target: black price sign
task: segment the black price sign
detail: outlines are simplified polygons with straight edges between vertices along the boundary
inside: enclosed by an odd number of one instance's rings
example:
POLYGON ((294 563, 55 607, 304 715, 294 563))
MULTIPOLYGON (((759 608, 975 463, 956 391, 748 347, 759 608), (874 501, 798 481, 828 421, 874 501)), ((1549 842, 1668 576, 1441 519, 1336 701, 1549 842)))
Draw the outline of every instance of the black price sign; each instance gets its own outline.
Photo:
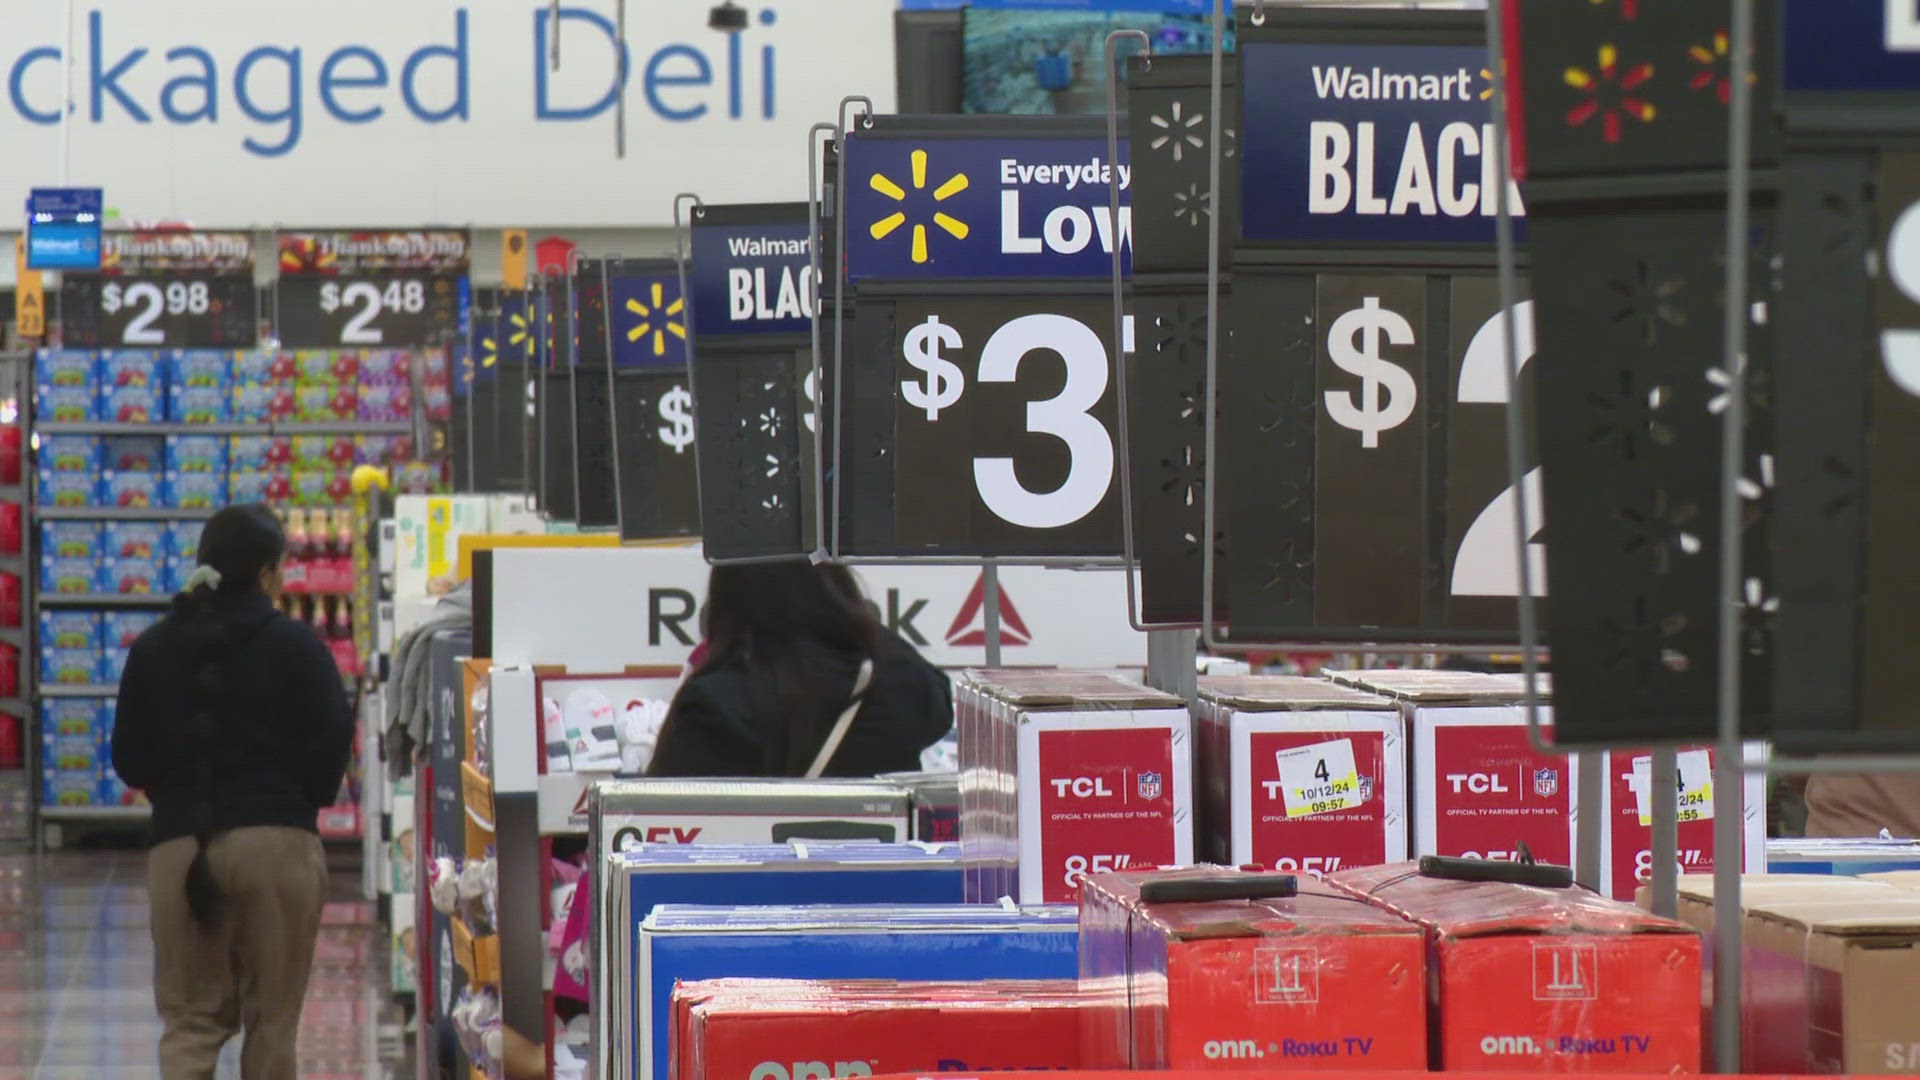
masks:
POLYGON ((256 301, 251 276, 163 273, 107 277, 70 274, 61 289, 61 316, 65 339, 70 346, 85 348, 142 347, 187 347, 232 348, 252 345, 257 339, 256 301))
POLYGON ((279 285, 278 326, 281 343, 290 347, 405 347, 435 344, 456 333, 459 323, 459 278, 442 275, 375 273, 331 276, 297 275, 283 276, 279 285))
POLYGON ((1115 365, 1110 304, 1099 300, 1041 297, 904 301, 896 304, 894 327, 895 428, 897 441, 894 540, 906 548, 960 553, 1113 555, 1119 548, 1117 483, 1115 365), (955 513, 954 496, 964 500, 966 512, 955 513))

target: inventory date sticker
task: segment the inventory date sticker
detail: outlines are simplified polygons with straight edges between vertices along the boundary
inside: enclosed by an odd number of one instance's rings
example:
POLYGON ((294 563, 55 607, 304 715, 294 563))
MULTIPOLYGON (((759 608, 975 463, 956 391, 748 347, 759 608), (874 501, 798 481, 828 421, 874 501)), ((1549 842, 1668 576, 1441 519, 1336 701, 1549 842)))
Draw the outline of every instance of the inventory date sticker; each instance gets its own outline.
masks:
POLYGON ((1342 738, 1276 752, 1276 756, 1286 816, 1290 819, 1358 808, 1364 800, 1351 739, 1342 738))
MULTIPOLYGON (((1714 817, 1713 771, 1710 750, 1680 751, 1677 756, 1678 800, 1678 822, 1710 820, 1714 817)), ((1652 823, 1651 788, 1651 756, 1640 756, 1633 759, 1632 787, 1636 798, 1640 826, 1650 827, 1652 823)))

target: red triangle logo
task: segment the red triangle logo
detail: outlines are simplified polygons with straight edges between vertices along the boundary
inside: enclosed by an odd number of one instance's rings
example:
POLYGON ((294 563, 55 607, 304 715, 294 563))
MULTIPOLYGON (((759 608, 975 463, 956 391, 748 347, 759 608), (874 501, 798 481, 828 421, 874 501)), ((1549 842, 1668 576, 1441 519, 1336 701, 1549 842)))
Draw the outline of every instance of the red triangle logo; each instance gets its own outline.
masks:
MULTIPOLYGON (((984 570, 972 588, 946 635, 947 644, 954 646, 984 646, 986 642, 984 614, 984 570)), ((1031 635, 1003 584, 1000 591, 1000 636, 1002 646, 1030 645, 1031 635)))

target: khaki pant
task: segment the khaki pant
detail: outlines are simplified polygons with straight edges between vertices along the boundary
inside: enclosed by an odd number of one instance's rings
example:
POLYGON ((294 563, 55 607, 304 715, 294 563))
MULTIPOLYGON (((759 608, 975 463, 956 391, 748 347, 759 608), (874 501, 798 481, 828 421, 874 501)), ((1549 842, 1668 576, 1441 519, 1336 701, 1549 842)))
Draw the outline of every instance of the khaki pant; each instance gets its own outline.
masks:
POLYGON ((159 1049, 162 1080, 211 1080, 223 1044, 243 1029, 242 1074, 245 1080, 292 1080, 298 1075, 297 1036, 324 900, 327 876, 324 851, 316 834, 285 827, 248 827, 214 836, 207 854, 221 893, 220 917, 212 928, 202 928, 192 917, 185 895, 185 876, 198 846, 190 836, 155 845, 149 855, 149 886, 155 954, 155 998, 165 1028, 159 1049))

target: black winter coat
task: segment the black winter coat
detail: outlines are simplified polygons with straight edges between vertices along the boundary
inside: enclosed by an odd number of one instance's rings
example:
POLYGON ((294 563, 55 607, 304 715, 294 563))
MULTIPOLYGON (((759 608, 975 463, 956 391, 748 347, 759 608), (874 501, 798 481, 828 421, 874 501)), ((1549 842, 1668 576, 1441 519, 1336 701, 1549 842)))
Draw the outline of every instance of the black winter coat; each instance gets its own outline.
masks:
POLYGON ((220 736, 210 748, 197 747, 187 733, 192 711, 192 662, 176 616, 171 613, 141 634, 131 648, 119 691, 112 741, 113 766, 127 786, 144 791, 153 805, 152 842, 194 834, 199 799, 208 797, 213 832, 252 826, 281 826, 317 831, 317 811, 334 802, 349 761, 354 725, 341 674, 330 653, 311 628, 284 615, 260 592, 215 594, 216 611, 225 623, 229 645, 222 672, 228 692, 220 736), (203 794, 197 757, 210 754, 213 782, 203 794))
MULTIPOLYGON (((865 700, 824 774, 833 777, 870 777, 881 773, 919 770, 921 751, 941 739, 954 724, 950 679, 895 634, 883 633, 882 647, 865 700)), ((784 718, 755 717, 749 678, 744 666, 724 665, 701 669, 678 690, 670 717, 660 736, 648 775, 674 777, 756 777, 769 775, 763 724, 784 723, 784 718)), ((857 668, 849 663, 844 674, 845 692, 823 705, 812 729, 825 733, 850 702, 857 668)))

